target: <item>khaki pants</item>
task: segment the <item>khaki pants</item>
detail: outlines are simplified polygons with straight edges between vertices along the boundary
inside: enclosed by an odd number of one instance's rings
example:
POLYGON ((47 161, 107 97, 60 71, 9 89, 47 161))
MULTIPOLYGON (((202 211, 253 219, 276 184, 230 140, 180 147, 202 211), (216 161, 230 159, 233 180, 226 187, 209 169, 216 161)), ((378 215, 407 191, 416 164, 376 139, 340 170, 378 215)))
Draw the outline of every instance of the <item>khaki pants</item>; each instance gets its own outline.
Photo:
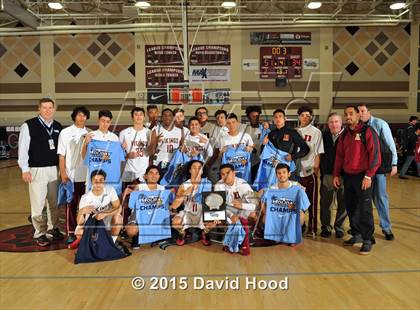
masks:
POLYGON ((34 235, 34 239, 46 234, 46 231, 58 227, 58 212, 57 203, 58 179, 57 166, 50 166, 48 167, 38 167, 30 168, 30 172, 32 176, 32 181, 29 185, 29 192, 31 207, 31 213, 32 223, 35 230, 34 235), (47 221, 43 215, 43 211, 45 204, 47 209, 47 221), (46 200, 49 202, 46 204, 46 200))

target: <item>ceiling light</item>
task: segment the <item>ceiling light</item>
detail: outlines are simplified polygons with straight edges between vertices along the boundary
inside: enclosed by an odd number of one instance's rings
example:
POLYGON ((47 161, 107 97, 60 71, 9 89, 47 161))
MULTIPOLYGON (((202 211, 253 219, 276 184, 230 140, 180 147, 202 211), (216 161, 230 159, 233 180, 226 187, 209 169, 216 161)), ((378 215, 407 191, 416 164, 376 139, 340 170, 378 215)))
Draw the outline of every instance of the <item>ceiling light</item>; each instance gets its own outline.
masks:
POLYGON ((310 9, 318 9, 322 6, 322 2, 318 1, 312 1, 308 3, 307 7, 310 9))
POLYGON ((396 2, 392 3, 390 6, 389 5, 390 9, 394 10, 398 10, 402 9, 406 7, 406 3, 404 2, 396 2))
POLYGON ((137 1, 135 4, 135 6, 141 9, 146 9, 150 7, 152 5, 149 2, 145 1, 137 1))
POLYGON ((56 10, 58 10, 63 9, 63 5, 61 3, 57 2, 49 2, 48 4, 49 8, 56 10))
POLYGON ((222 3, 221 6, 226 9, 230 9, 236 7, 236 3, 233 1, 226 1, 222 3))

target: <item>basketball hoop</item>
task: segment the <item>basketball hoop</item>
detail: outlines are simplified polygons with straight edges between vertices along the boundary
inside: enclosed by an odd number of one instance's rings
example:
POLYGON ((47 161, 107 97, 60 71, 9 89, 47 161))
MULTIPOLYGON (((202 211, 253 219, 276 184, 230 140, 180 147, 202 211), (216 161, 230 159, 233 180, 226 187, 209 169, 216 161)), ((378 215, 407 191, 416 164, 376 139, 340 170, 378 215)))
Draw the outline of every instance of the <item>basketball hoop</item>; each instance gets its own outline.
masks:
POLYGON ((186 83, 167 83, 168 104, 182 105, 185 104, 202 105, 204 102, 204 88, 202 83, 191 83, 186 82, 186 83))

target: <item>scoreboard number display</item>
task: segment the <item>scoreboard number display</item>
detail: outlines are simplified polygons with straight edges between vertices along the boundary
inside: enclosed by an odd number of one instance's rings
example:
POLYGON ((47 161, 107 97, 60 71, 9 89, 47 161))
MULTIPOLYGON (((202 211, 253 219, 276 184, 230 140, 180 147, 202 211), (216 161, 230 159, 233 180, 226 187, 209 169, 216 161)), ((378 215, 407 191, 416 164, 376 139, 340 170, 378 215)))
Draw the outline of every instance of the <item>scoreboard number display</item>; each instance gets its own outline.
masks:
POLYGON ((260 47, 260 79, 274 79, 277 77, 285 76, 290 79, 298 79, 302 78, 302 47, 293 47, 274 46, 270 47, 260 47))

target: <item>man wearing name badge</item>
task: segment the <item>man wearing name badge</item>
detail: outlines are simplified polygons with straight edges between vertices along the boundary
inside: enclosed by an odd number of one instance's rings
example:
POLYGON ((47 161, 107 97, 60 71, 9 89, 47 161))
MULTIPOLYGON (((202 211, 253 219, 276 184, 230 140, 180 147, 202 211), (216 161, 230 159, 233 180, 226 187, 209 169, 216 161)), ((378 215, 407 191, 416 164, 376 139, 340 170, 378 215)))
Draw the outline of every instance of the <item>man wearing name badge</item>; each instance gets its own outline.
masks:
POLYGON ((25 183, 28 183, 31 208, 31 217, 33 226, 35 231, 33 236, 39 246, 47 246, 51 243, 49 237, 53 240, 60 240, 64 239, 64 235, 60 232, 59 227, 57 202, 58 178, 57 168, 58 162, 57 147, 59 134, 62 129, 62 125, 53 119, 55 111, 55 104, 53 100, 48 98, 44 98, 39 101, 38 107, 39 115, 26 121, 21 127, 19 137, 18 164, 22 172, 22 178, 25 183), (43 212, 46 200, 48 201, 47 208, 47 221, 44 219, 43 212))
MULTIPOLYGON (((397 167, 398 157, 394 141, 391 130, 387 122, 379 118, 373 117, 371 112, 366 104, 360 104, 358 107, 361 116, 361 120, 366 124, 372 127, 377 133, 379 138, 383 141, 392 155, 391 167, 383 167, 386 160, 382 155, 382 163, 374 177, 373 186, 373 200, 378 212, 380 220, 380 226, 385 237, 385 239, 390 241, 394 239, 394 236, 391 230, 391 223, 389 211, 389 201, 386 186, 386 172, 380 170, 381 168, 390 169, 390 176, 393 176, 397 174, 397 167)), ((381 152, 381 154, 385 154, 381 152)))
POLYGON ((360 120, 360 114, 357 106, 348 106, 345 110, 345 119, 348 126, 342 134, 339 139, 336 151, 336 156, 333 173, 333 183, 336 188, 339 188, 341 184, 340 176, 343 176, 345 205, 349 217, 352 237, 343 243, 344 246, 362 245, 360 249, 360 254, 365 255, 369 254, 375 241, 373 236, 374 230, 374 224, 372 208, 372 179, 381 164, 381 156, 378 136, 373 128, 364 124, 360 120), (365 131, 365 144, 362 140, 361 136, 365 131))
POLYGON ((87 175, 87 168, 83 163, 81 155, 81 149, 84 137, 89 131, 85 126, 90 116, 89 110, 85 106, 80 106, 73 109, 71 116, 74 124, 62 130, 59 136, 57 152, 59 156, 59 160, 60 174, 62 183, 72 182, 74 190, 71 203, 66 205, 66 228, 68 236, 67 243, 71 244, 76 238, 74 234, 77 223, 77 213, 79 201, 85 192, 85 183, 87 175))

